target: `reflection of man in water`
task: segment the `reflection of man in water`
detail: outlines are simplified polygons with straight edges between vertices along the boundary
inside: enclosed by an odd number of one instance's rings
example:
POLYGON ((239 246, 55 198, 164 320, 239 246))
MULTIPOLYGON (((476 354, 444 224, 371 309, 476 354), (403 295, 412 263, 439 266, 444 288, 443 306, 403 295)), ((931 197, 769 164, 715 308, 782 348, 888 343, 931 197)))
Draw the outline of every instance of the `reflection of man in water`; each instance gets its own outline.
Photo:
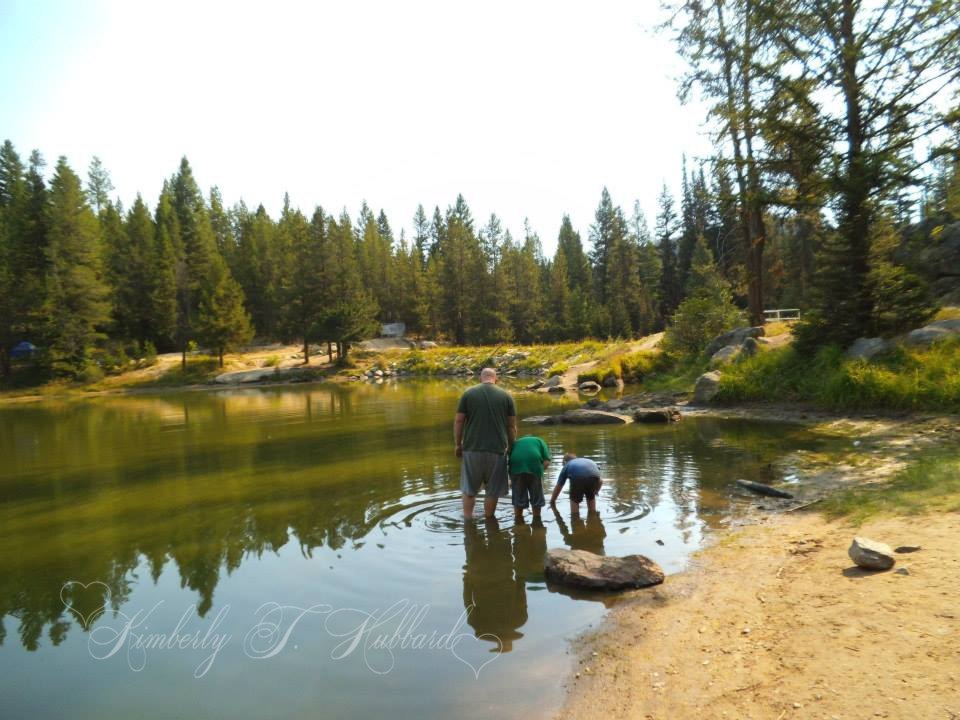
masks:
MULTIPOLYGON (((527 610, 524 584, 522 580, 515 582, 514 573, 514 561, 509 531, 501 530, 495 518, 490 518, 481 527, 474 523, 466 523, 464 529, 464 540, 466 559, 463 575, 463 600, 465 608, 468 612, 467 621, 477 636, 492 635, 499 639, 500 643, 492 638, 487 638, 493 643, 492 652, 501 649, 505 652, 512 650, 512 642, 523 636, 518 630, 527 622, 527 610)), ((544 561, 541 554, 540 565, 544 561)))
POLYGON ((600 555, 604 555, 604 540, 606 533, 598 511, 588 511, 585 521, 577 513, 571 513, 571 525, 569 529, 559 511, 553 506, 556 520, 564 541, 571 549, 588 551, 600 555))

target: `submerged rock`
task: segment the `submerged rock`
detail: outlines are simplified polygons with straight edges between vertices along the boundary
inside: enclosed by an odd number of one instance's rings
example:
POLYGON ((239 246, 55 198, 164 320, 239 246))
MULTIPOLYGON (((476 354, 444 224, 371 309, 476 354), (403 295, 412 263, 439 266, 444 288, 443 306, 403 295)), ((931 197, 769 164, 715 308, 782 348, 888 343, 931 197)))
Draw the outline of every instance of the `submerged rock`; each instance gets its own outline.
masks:
POLYGON ((671 407, 647 409, 638 409, 633 413, 634 420, 640 423, 668 423, 680 421, 682 417, 680 412, 677 408, 671 407))
POLYGON ((559 416, 531 416, 521 420, 522 423, 541 425, 550 425, 559 424, 559 416))
POLYGON ((562 423, 567 424, 585 425, 604 424, 624 424, 632 422, 632 418, 628 416, 618 414, 600 410, 588 409, 574 409, 563 414, 560 419, 562 423))
POLYGON ((711 371, 700 376, 695 383, 693 403, 697 405, 702 405, 707 404, 718 394, 720 385, 720 373, 716 371, 711 371))
POLYGON ((896 561, 892 550, 888 545, 865 538, 855 537, 847 553, 855 564, 862 568, 872 570, 886 570, 892 568, 896 561))
POLYGON ((645 587, 662 583, 664 579, 664 572, 655 562, 642 555, 630 555, 622 557, 601 556, 584 550, 552 549, 547 552, 544 569, 547 580, 575 587, 602 590, 620 590, 645 587))
POLYGON ((597 383, 593 381, 586 381, 582 383, 581 382, 578 389, 582 392, 587 393, 595 393, 601 391, 601 386, 597 383))

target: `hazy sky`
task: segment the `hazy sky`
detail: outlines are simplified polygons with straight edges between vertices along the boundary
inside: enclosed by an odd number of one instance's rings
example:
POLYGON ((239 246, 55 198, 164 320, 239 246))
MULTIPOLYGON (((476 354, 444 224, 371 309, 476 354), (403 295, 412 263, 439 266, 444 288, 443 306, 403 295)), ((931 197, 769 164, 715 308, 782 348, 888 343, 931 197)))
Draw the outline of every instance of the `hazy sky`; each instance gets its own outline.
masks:
POLYGON ((162 182, 186 154, 202 187, 218 184, 228 205, 243 198, 252 208, 261 202, 276 216, 285 191, 307 213, 318 203, 336 213, 346 206, 354 218, 362 200, 386 211, 396 232, 409 227, 416 205, 447 207, 462 192, 480 225, 495 211, 517 237, 526 216, 551 252, 564 211, 585 237, 604 184, 628 213, 638 198, 652 226, 660 184, 678 188, 682 152, 692 159, 709 153, 702 108, 678 104, 675 79, 683 69, 668 38, 652 32, 662 18, 658 0, 623 2, 246 2, 47 2, 43 0, 0 0, 0 136, 11 139, 23 156, 38 147, 51 165, 63 153, 84 178, 91 156, 100 156, 126 206, 139 190, 153 207, 162 182))

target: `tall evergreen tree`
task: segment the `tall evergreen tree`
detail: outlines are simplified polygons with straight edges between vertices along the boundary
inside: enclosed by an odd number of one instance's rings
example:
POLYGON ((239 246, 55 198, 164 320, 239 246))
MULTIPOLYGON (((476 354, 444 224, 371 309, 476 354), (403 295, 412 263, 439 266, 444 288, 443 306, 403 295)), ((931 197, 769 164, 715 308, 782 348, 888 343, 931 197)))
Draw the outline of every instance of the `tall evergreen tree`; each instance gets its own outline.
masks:
POLYGON ((76 376, 86 367, 94 342, 103 336, 102 329, 109 320, 108 290, 101 278, 100 259, 97 254, 97 222, 86 201, 79 178, 68 165, 65 157, 60 157, 51 183, 47 222, 48 230, 46 296, 43 310, 45 319, 47 340, 46 357, 55 372, 76 376))
POLYGON ((660 326, 670 317, 679 304, 681 295, 677 265, 676 246, 674 236, 677 220, 672 197, 665 184, 659 196, 659 206, 655 232, 657 240, 661 267, 659 300, 660 326))
POLYGON ((98 156, 93 156, 88 171, 88 181, 86 193, 90 204, 98 216, 103 208, 110 202, 110 193, 115 189, 108 173, 98 156))

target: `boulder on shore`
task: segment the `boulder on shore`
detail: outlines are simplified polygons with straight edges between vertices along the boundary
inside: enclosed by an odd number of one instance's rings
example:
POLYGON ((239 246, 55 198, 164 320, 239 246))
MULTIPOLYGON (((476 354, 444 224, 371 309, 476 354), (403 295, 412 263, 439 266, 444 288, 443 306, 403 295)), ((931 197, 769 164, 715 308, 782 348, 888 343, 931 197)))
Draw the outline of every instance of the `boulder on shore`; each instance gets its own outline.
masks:
POLYGON ((553 375, 546 380, 543 384, 543 387, 548 388, 552 388, 560 385, 562 379, 561 375, 553 375))
POLYGON ((736 361, 741 353, 741 347, 737 345, 728 345, 720 349, 711 356, 710 363, 712 367, 714 367, 731 364, 736 361))
POLYGON ((632 417, 599 410, 581 408, 568 411, 562 415, 560 419, 562 423, 567 424, 584 425, 607 424, 626 424, 632 422, 632 417))
POLYGON ((846 352, 847 356, 854 359, 870 360, 876 355, 885 351, 890 348, 890 343, 881 337, 877 337, 867 338, 863 337, 857 339, 846 352))
POLYGON ((953 320, 944 320, 930 323, 926 326, 914 330, 907 334, 905 341, 906 344, 916 346, 927 346, 937 341, 949 338, 960 334, 960 319, 953 320))
POLYGON ((855 537, 847 553, 855 564, 862 568, 872 570, 886 570, 892 568, 896 562, 893 551, 888 545, 861 537, 855 537))
POLYGON ((695 383, 693 402, 696 405, 703 405, 707 404, 718 394, 720 387, 720 373, 716 371, 711 371, 700 376, 695 383))
POLYGON ((753 327, 743 327, 732 330, 719 336, 710 342, 706 349, 706 354, 712 356, 719 350, 724 347, 732 345, 737 346, 741 345, 748 337, 757 338, 765 335, 765 330, 763 326, 757 326, 753 327))
POLYGON ((630 555, 622 557, 601 556, 584 550, 552 549, 547 552, 544 569, 547 580, 561 584, 581 588, 601 590, 620 590, 645 587, 662 583, 664 579, 664 572, 655 562, 641 555, 630 555))
POLYGON ((587 393, 596 393, 601 390, 601 386, 597 382, 591 381, 586 381, 579 384, 578 388, 580 392, 587 393))

